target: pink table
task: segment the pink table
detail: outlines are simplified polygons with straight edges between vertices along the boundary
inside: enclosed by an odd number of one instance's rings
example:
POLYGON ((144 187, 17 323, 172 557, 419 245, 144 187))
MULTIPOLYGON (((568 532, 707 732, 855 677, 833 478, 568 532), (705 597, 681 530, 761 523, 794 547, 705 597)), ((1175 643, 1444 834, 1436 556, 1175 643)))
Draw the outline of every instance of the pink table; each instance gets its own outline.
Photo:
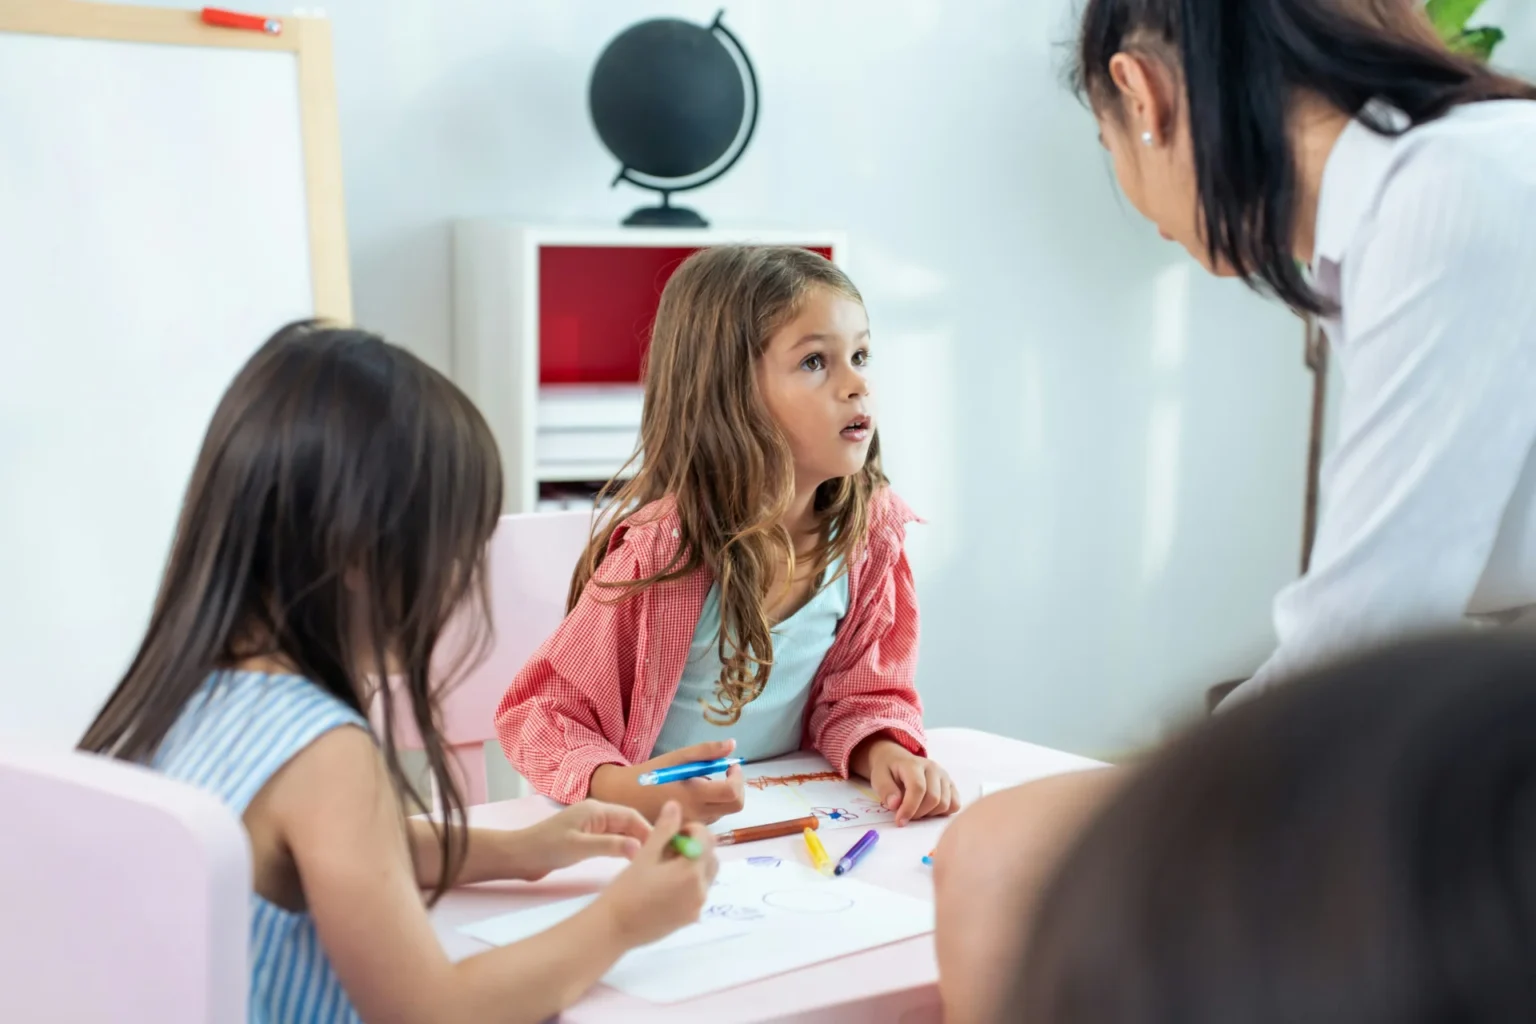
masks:
MULTIPOLYGON (((924 936, 677 1004, 658 1007, 601 985, 559 1019, 570 1024, 676 1022, 694 1020, 723 1022, 867 1022, 871 1024, 914 1024, 940 1020, 932 937, 924 936)), ((983 784, 1015 784, 1050 775, 1098 766, 1101 762, 974 730, 937 728, 929 733, 931 755, 950 771, 968 804, 978 798, 983 784)), ((462 889, 448 895, 433 912, 434 924, 448 954, 458 960, 487 947, 455 930, 458 926, 509 911, 593 892, 622 868, 622 861, 592 861, 554 874, 539 883, 497 883, 462 889)), ((917 897, 932 898, 930 870, 920 861, 938 842, 945 820, 917 822, 905 828, 884 827, 877 852, 859 866, 859 879, 917 897)), ((552 813, 552 802, 535 797, 473 807, 469 818, 474 825, 497 828, 525 827, 552 813)), ((794 837, 720 849, 722 860, 767 854, 803 860, 804 842, 794 837)), ((862 833, 857 828, 827 831, 823 836, 834 858, 862 833)))

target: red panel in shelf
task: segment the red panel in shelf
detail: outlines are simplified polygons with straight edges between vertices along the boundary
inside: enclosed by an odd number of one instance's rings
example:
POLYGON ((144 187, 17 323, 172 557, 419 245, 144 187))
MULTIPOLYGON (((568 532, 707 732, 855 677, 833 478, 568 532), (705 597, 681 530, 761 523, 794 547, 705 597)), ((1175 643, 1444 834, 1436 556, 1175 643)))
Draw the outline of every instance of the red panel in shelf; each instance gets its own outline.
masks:
MULTIPOLYGON (((539 253, 539 326, 540 384, 586 384, 634 383, 640 379, 642 362, 662 289, 676 268, 697 249, 693 247, 614 246, 542 246, 539 253)), ((831 248, 810 246, 813 250, 831 259, 831 248)))

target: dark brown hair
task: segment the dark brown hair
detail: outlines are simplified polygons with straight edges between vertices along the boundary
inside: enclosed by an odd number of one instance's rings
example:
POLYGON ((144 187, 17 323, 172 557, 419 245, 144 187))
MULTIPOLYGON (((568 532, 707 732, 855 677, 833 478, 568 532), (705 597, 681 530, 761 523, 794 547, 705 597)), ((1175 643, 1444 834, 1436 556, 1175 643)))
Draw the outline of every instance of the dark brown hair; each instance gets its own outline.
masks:
POLYGON ((1229 264, 1252 286, 1272 293, 1299 312, 1330 312, 1297 265, 1293 240, 1297 215, 1296 161, 1288 117, 1300 93, 1314 95, 1386 136, 1406 131, 1367 103, 1378 99, 1404 113, 1410 127, 1436 120, 1458 105, 1498 98, 1536 99, 1536 86, 1494 72, 1469 55, 1451 52, 1435 37, 1423 15, 1405 0, 1086 0, 1072 77, 1076 90, 1098 110, 1119 110, 1109 62, 1119 52, 1136 52, 1167 65, 1182 84, 1193 150, 1200 220, 1212 262, 1229 264))
POLYGON ((279 661, 361 714, 377 689, 383 718, 382 753, 403 800, 420 812, 427 810, 401 770, 394 743, 395 701, 376 675, 389 670, 406 696, 446 812, 439 834, 443 868, 432 899, 450 887, 465 854, 463 799, 448 766, 435 695, 483 651, 488 632, 482 569, 485 547, 499 516, 503 485, 496 445, 480 413, 451 382, 404 350, 368 333, 305 322, 286 326, 261 347, 236 377, 214 414, 190 481, 173 545, 146 635, 128 671, 80 742, 81 749, 139 762, 150 760, 179 715, 212 672, 258 656, 279 661), (433 679, 433 654, 450 614, 471 598, 479 609, 477 636, 438 680, 433 679))
POLYGON ((1536 1020, 1536 638, 1487 635, 1423 641, 1349 660, 1221 714, 1150 759, 1085 831, 1044 893, 1009 1019, 1039 1024, 1370 1024, 1501 1024, 1536 1020))
MULTIPOLYGON (((820 254, 794 247, 720 246, 699 251, 680 266, 663 290, 646 362, 644 402, 637 471, 632 479, 613 490, 615 514, 601 517, 573 578, 569 601, 572 608, 603 561, 614 531, 644 506, 664 498, 674 499, 681 520, 679 549, 672 563, 652 577, 609 585, 621 601, 643 589, 706 569, 719 584, 722 616, 720 651, 723 667, 714 705, 706 709, 706 717, 722 726, 738 722, 743 707, 763 692, 773 664, 771 630, 765 603, 776 566, 784 566, 795 577, 795 548, 782 520, 794 498, 794 464, 789 448, 758 392, 756 366, 771 336, 797 315, 806 296, 819 287, 863 302, 846 273, 820 254)), ((812 557, 814 574, 822 574, 838 557, 844 560, 867 536, 872 495, 884 482, 877 433, 860 473, 821 484, 814 500, 822 537, 812 557)))

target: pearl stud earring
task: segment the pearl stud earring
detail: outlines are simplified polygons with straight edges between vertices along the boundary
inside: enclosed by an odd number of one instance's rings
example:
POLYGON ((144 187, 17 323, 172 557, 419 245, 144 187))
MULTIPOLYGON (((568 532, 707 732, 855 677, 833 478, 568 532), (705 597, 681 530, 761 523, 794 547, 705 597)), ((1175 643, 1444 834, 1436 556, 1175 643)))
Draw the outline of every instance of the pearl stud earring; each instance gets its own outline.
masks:
POLYGON ((1150 146, 1154 143, 1153 134, 1149 131, 1142 132, 1141 140, 1145 146, 1150 146))

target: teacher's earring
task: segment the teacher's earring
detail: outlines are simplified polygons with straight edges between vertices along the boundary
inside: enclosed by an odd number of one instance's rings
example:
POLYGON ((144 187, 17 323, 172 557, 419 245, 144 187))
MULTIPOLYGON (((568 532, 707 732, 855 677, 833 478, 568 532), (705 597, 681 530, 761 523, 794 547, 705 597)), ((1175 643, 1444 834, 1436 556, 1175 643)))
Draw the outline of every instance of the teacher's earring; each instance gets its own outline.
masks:
POLYGON ((1153 134, 1149 131, 1142 132, 1141 140, 1145 146, 1152 146, 1154 139, 1153 134))

